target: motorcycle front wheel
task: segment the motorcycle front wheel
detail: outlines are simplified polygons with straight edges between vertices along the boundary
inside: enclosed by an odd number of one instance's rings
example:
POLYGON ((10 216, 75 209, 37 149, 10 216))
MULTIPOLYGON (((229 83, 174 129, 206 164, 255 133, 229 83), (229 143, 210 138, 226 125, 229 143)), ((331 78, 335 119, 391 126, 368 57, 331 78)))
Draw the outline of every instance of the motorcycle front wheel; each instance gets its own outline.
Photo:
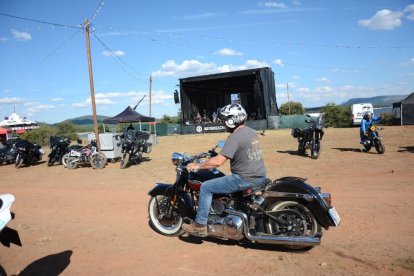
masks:
POLYGON ((65 153, 67 154, 64 154, 61 160, 61 162, 66 168, 67 166, 67 161, 69 158, 69 153, 65 153))
POLYGON ((374 140, 374 144, 375 148, 378 153, 379 154, 383 154, 385 151, 385 147, 381 140, 382 139, 378 139, 378 138, 374 140))
POLYGON ((19 153, 16 157, 15 163, 15 167, 18 168, 20 168, 21 167, 23 163, 23 159, 19 153))
MULTIPOLYGON (((321 227, 310 210, 299 202, 291 201, 279 201, 267 208, 267 212, 273 212, 286 210, 286 213, 277 213, 277 217, 283 221, 286 221, 290 222, 289 227, 284 226, 275 221, 270 218, 265 225, 266 233, 274 235, 281 235, 292 236, 293 239, 296 236, 314 236, 317 234, 322 234, 322 230, 321 227)), ((313 248, 313 246, 285 245, 283 246, 289 249, 305 251, 313 248)))
POLYGON ((168 236, 175 236, 180 235, 182 231, 181 227, 183 223, 183 219, 178 212, 178 210, 172 210, 171 213, 172 215, 170 216, 164 213, 168 209, 172 207, 170 204, 170 197, 159 195, 151 198, 148 205, 148 210, 150 221, 151 226, 158 232, 163 235, 168 236))
POLYGON ((126 168, 127 165, 129 161, 130 157, 130 153, 126 152, 125 152, 122 157, 121 160, 120 164, 120 168, 122 169, 126 168))
POLYGON ((313 145, 311 151, 311 158, 313 159, 317 159, 319 157, 321 148, 321 144, 319 139, 316 139, 313 141, 313 145))
POLYGON ((91 165, 94 169, 103 169, 105 166, 105 161, 103 156, 98 153, 92 156, 90 161, 91 165))

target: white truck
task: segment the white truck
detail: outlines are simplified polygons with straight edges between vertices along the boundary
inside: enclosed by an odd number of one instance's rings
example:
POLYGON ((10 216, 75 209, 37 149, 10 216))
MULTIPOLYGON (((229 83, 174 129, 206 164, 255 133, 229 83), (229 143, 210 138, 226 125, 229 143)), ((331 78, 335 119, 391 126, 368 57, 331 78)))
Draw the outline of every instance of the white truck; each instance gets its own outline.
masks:
POLYGON ((374 111, 373 106, 371 103, 360 103, 356 104, 353 104, 351 107, 352 122, 354 126, 359 125, 360 125, 361 122, 363 117, 363 112, 368 111, 370 111, 373 115, 374 111))

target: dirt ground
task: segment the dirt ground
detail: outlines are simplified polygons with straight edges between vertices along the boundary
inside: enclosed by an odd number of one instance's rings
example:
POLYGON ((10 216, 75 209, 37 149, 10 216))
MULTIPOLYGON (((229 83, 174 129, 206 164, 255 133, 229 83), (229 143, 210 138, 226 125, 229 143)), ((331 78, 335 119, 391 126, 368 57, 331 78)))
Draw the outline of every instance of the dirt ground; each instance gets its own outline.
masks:
MULTIPOLYGON (((43 162, 35 166, 17 169, 12 165, 0 166, 0 193, 10 193, 15 195, 16 201, 12 208, 17 217, 8 225, 18 230, 24 247, 0 248, 0 274, 17 275, 235 275, 343 275, 414 275, 414 127, 385 126, 381 134, 386 147, 385 154, 379 155, 374 151, 365 154, 360 151, 358 128, 342 129, 326 128, 320 159, 315 160, 296 154, 297 142, 290 134, 290 130, 268 130, 261 138, 269 177, 273 179, 285 176, 298 176, 307 178, 309 183, 333 194, 333 201, 342 219, 341 225, 325 231, 321 245, 303 253, 285 251, 273 245, 242 243, 211 238, 199 239, 188 237, 165 237, 155 232, 148 224, 147 206, 149 199, 147 193, 157 182, 172 183, 175 176, 174 167, 169 159, 173 151, 195 153, 207 150, 226 137, 225 133, 213 134, 158 137, 158 143, 143 162, 123 170, 119 169, 119 163, 109 164, 102 170, 95 170, 90 167, 81 167, 75 170, 69 170, 60 165, 47 167, 44 156, 43 162)), ((228 174, 229 169, 227 164, 222 170, 228 174)))

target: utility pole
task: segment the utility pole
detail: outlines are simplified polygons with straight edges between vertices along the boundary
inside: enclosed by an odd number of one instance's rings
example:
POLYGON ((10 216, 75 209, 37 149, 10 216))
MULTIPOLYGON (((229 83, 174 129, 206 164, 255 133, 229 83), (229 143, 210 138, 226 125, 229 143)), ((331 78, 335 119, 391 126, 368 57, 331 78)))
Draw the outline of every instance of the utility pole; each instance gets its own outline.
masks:
POLYGON ((96 109, 94 90, 93 76, 92 65, 90 47, 90 40, 89 31, 90 25, 88 20, 86 17, 85 22, 85 26, 86 46, 88 62, 89 76, 90 84, 90 88, 92 107, 93 114, 94 128, 96 143, 97 143, 98 151, 100 151, 100 146, 99 135, 97 119, 96 110, 96 109))
MULTIPOLYGON (((149 96, 149 117, 151 117, 151 112, 152 96, 152 77, 150 74, 150 81, 149 96)), ((151 124, 149 124, 149 131, 151 134, 151 124)))

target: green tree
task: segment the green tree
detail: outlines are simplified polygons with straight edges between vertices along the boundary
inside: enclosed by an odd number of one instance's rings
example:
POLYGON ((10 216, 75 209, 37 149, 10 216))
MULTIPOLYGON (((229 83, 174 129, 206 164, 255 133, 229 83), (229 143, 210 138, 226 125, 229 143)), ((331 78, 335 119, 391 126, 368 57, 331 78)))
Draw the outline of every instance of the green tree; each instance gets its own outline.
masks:
POLYGON ((78 139, 79 137, 76 131, 76 128, 74 124, 70 122, 66 121, 57 125, 57 128, 56 135, 60 137, 65 137, 69 138, 73 141, 78 139))
POLYGON ((342 106, 335 105, 334 103, 329 103, 324 107, 322 109, 323 114, 324 112, 325 127, 347 127, 351 126, 351 111, 350 107, 342 106))
POLYGON ((50 136, 54 136, 55 129, 47 125, 40 125, 38 129, 34 129, 25 133, 20 136, 21 138, 37 144, 43 146, 48 145, 50 136))
POLYGON ((103 124, 99 124, 98 127, 98 132, 101 133, 110 132, 110 127, 109 129, 108 125, 103 124))
POLYGON ((285 115, 289 115, 300 114, 298 115, 304 114, 304 109, 301 103, 299 102, 294 102, 290 101, 281 105, 279 109, 280 114, 285 115))
POLYGON ((177 116, 174 116, 172 117, 168 115, 163 115, 159 122, 161 123, 170 124, 177 124, 181 123, 181 117, 179 113, 177 116))

